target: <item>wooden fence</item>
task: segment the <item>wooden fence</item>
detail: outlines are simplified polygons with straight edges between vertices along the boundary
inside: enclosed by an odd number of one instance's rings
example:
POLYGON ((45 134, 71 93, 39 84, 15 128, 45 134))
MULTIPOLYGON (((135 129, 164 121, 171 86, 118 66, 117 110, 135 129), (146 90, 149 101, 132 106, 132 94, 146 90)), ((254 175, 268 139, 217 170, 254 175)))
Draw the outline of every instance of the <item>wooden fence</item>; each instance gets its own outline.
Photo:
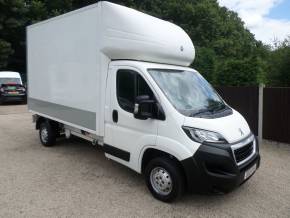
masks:
POLYGON ((255 135, 258 135, 259 123, 259 103, 261 104, 263 111, 263 117, 260 113, 260 119, 262 119, 262 138, 281 142, 290 143, 290 88, 269 88, 271 87, 263 88, 263 92, 260 92, 259 91, 259 87, 217 87, 215 88, 228 104, 241 113, 246 119, 255 135), (259 94, 263 93, 262 94, 263 102, 259 102, 259 94))
POLYGON ((263 121, 263 138, 276 141, 290 143, 290 88, 264 88, 263 121))
POLYGON ((233 108, 239 112, 244 116, 248 123, 251 129, 255 135, 258 135, 258 123, 259 91, 259 87, 215 87, 218 92, 227 103, 233 108))

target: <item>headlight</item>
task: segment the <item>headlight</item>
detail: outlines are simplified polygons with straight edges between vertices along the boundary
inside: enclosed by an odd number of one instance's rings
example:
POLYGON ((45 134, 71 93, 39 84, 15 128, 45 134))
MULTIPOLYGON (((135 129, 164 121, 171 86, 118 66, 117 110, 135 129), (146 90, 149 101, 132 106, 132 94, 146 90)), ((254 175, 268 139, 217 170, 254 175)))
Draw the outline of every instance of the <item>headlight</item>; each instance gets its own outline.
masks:
POLYGON ((220 134, 215 132, 200 129, 188 127, 183 127, 183 129, 188 136, 193 140, 200 143, 206 142, 213 143, 227 143, 226 139, 220 134))
POLYGON ((3 92, 3 94, 5 90, 4 89, 4 88, 0 88, 0 92, 3 92))

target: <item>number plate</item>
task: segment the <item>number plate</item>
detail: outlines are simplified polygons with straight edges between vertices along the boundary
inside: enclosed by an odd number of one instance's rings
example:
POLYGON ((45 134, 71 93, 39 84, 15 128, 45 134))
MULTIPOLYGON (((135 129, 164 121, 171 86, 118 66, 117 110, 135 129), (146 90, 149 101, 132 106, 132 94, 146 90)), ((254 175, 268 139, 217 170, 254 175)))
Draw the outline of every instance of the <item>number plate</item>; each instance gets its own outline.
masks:
POLYGON ((18 95, 20 93, 16 91, 11 91, 13 92, 8 92, 9 94, 14 95, 18 95))
POLYGON ((257 167, 255 163, 254 165, 245 172, 244 178, 245 180, 251 176, 252 175, 253 175, 256 170, 257 167))

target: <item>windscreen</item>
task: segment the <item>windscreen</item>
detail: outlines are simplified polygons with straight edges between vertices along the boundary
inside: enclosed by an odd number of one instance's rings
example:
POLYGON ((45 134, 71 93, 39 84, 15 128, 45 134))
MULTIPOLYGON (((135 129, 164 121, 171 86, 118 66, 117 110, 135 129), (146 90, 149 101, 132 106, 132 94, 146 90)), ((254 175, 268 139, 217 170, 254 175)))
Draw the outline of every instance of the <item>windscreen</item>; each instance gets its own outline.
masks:
POLYGON ((9 83, 21 84, 20 78, 0 78, 0 86, 3 84, 11 84, 9 83))
POLYGON ((178 111, 186 116, 191 116, 200 115, 206 113, 214 114, 212 113, 226 108, 226 105, 220 97, 212 87, 198 72, 192 71, 171 70, 165 69, 149 69, 148 71, 158 85, 164 93, 168 99, 178 111))

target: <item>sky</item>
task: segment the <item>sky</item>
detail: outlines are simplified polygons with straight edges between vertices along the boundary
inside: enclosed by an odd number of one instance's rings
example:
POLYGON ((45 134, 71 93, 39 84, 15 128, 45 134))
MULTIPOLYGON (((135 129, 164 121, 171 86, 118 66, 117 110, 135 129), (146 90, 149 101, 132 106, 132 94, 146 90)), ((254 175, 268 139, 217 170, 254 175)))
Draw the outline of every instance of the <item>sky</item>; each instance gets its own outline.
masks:
POLYGON ((219 4, 228 8, 238 13, 241 18, 245 23, 246 27, 255 35, 256 39, 260 40, 268 44, 273 44, 274 39, 280 40, 284 40, 290 33, 290 0, 218 0, 219 4))

